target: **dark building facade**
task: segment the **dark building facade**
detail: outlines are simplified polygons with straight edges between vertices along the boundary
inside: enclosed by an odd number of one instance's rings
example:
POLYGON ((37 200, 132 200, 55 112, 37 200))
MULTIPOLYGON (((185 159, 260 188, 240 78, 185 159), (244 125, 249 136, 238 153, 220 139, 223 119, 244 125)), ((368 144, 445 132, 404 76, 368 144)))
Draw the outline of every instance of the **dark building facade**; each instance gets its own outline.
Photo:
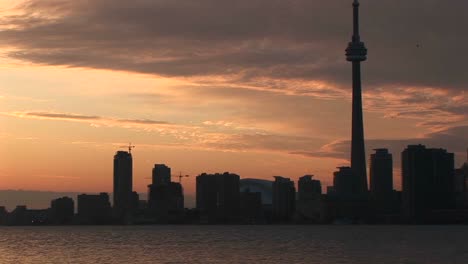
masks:
POLYGON ((468 208, 468 149, 467 151, 467 157, 466 161, 460 168, 455 170, 455 187, 457 208, 462 209, 468 208))
POLYGON ((264 217, 262 207, 262 200, 260 192, 250 192, 250 189, 240 193, 240 210, 241 222, 247 224, 258 224, 264 222, 264 217))
POLYGON ((165 185, 170 183, 171 181, 171 168, 163 164, 155 164, 152 173, 152 184, 155 185, 165 185))
POLYGON ((274 176, 275 180, 273 183, 273 217, 275 221, 280 222, 286 222, 290 221, 295 211, 295 205, 296 201, 295 196, 296 196, 294 182, 287 178, 279 176, 274 176))
POLYGON ((111 221, 111 211, 112 211, 109 199, 109 195, 106 193, 101 193, 98 195, 88 195, 86 194, 78 195, 78 215, 77 213, 79 223, 84 224, 109 224, 111 221))
POLYGON ((7 220, 7 224, 15 226, 30 225, 45 225, 50 224, 50 217, 49 210, 45 209, 35 210, 37 209, 29 209, 25 206, 17 206, 8 216, 7 220))
POLYGON ((148 186, 148 205, 151 215, 155 216, 158 222, 173 222, 179 220, 182 216, 184 209, 184 198, 182 184, 174 182, 168 182, 170 183, 158 185, 152 184, 148 186))
POLYGON ((428 149, 422 145, 409 145, 402 153, 402 170, 403 190, 402 194, 403 212, 406 219, 411 222, 420 223, 430 222, 432 213, 437 210, 453 209, 455 204, 454 185, 454 153, 449 153, 443 149, 428 149))
POLYGON ((321 181, 313 179, 313 175, 306 175, 299 178, 298 185, 298 194, 296 206, 296 212, 295 219, 300 223, 318 223, 322 221, 323 217, 323 209, 322 190, 321 181))
POLYGON ((370 159, 370 190, 371 198, 373 202, 375 208, 379 211, 389 211, 392 207, 394 199, 393 180, 393 161, 392 154, 389 153, 388 149, 375 149, 375 153, 371 154, 370 159))
POLYGON ((75 208, 73 199, 68 197, 63 197, 51 201, 50 213, 51 221, 54 224, 62 225, 65 224, 71 224, 73 221, 75 208))
POLYGON ((354 196, 357 192, 357 183, 356 178, 351 167, 338 167, 338 171, 334 172, 333 185, 333 191, 332 195, 343 197, 349 197, 354 196))
POLYGON ((240 176, 226 172, 222 174, 208 174, 204 173, 196 177, 196 204, 201 216, 201 220, 204 222, 212 222, 225 223, 236 222, 239 220, 240 210, 240 176))
POLYGON ((308 200, 313 199, 322 194, 322 188, 321 183, 319 180, 315 180, 313 179, 313 175, 306 175, 304 176, 299 178, 298 185, 298 200, 302 201, 303 200, 308 200))
POLYGON ((115 216, 118 218, 125 218, 131 213, 132 209, 133 174, 133 166, 132 157, 131 153, 124 151, 118 151, 114 157, 114 191, 113 196, 114 205, 113 203, 115 216))
POLYGON ((157 222, 164 223, 171 222, 175 222, 182 218, 184 209, 184 198, 182 185, 171 181, 171 168, 163 164, 155 164, 152 173, 152 184, 148 185, 148 206, 151 216, 155 217, 157 222))
POLYGON ((0 225, 6 225, 7 223, 8 212, 7 211, 5 207, 4 206, 0 206, 0 225))

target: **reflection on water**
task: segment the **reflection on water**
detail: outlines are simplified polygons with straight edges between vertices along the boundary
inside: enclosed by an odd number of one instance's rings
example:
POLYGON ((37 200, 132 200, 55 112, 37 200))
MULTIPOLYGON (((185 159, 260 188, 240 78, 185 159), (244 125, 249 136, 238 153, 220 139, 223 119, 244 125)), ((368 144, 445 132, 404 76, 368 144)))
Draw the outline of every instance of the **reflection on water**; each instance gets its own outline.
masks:
POLYGON ((80 227, 0 227, 0 263, 160 263, 313 263, 435 263, 468 263, 468 227, 462 226, 295 226, 178 226, 80 227))

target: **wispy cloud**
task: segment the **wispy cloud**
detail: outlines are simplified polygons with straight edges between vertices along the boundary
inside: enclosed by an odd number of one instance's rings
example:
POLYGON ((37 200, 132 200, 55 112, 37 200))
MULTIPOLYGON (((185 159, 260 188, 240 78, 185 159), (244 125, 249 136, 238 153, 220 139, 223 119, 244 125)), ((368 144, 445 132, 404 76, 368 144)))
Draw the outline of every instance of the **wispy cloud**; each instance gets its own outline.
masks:
POLYGON ((92 115, 85 115, 70 113, 46 112, 37 112, 33 111, 29 112, 14 111, 12 112, 1 112, 2 115, 15 117, 20 118, 36 119, 45 120, 56 120, 76 122, 83 122, 93 124, 108 126, 117 126, 119 125, 124 126, 128 125, 143 126, 145 127, 150 126, 170 126, 175 125, 165 121, 161 121, 145 119, 123 119, 104 117, 92 115))

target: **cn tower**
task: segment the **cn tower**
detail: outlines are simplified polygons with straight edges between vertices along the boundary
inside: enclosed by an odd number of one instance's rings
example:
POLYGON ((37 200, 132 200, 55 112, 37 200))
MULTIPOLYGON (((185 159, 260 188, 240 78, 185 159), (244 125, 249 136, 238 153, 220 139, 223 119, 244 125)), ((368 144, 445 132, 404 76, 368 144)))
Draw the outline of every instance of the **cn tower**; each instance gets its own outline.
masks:
POLYGON ((352 106, 352 132, 351 155, 351 166, 355 179, 355 186, 352 187, 357 194, 364 194, 368 191, 365 152, 364 134, 363 121, 362 99, 361 76, 361 62, 366 60, 367 50, 364 44, 360 39, 359 28, 359 7, 360 5, 358 0, 354 0, 353 5, 353 33, 352 40, 349 44, 346 53, 347 61, 352 62, 352 75, 353 83, 352 106))

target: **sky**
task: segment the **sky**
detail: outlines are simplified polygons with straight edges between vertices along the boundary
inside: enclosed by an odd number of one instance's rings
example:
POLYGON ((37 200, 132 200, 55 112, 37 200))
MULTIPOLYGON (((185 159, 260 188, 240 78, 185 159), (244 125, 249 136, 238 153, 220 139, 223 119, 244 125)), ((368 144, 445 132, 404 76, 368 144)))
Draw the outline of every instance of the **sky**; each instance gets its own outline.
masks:
MULTIPOLYGON (((349 165, 351 125, 351 65, 345 60, 344 51, 351 38, 352 1, 284 0, 202 0, 194 1, 172 0, 0 0, 0 160, 0 189, 66 192, 112 192, 112 156, 130 142, 134 145, 134 189, 145 193, 153 165, 163 163, 171 167, 174 174, 189 174, 183 181, 186 194, 194 194, 195 176, 203 172, 234 172, 245 178, 272 179, 276 174, 296 180, 301 176, 312 173, 325 186, 332 184, 332 174, 338 166, 349 165)), ((407 144, 424 144, 430 147, 445 148, 456 154, 456 166, 465 162, 468 143, 468 76, 466 72, 468 37, 467 1, 421 0, 361 0, 361 36, 369 51, 368 59, 362 66, 364 115, 367 156, 376 148, 389 148, 394 157, 395 188, 400 189, 400 154, 407 144)))

